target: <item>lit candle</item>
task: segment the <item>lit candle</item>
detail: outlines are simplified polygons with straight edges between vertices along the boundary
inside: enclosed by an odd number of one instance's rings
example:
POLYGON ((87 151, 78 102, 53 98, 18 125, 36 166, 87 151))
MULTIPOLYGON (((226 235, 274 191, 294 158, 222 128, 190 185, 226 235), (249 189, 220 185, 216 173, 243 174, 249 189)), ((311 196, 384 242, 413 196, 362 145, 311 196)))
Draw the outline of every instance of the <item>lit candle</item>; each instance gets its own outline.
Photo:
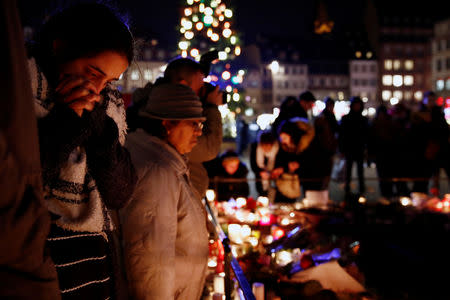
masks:
POLYGON ((259 282, 254 282, 252 286, 252 290, 256 300, 264 300, 264 284, 259 282))
POLYGON ((206 192, 206 197, 208 201, 214 201, 215 199, 215 194, 214 190, 210 189, 209 188, 206 192))
POLYGON ((241 238, 242 240, 246 240, 251 234, 251 230, 250 226, 246 225, 243 225, 241 228, 241 238))
POLYGON ((228 227, 228 236, 230 240, 236 243, 242 243, 241 232, 241 225, 237 224, 229 224, 228 227))
POLYGON ((247 203, 246 199, 243 197, 238 197, 236 200, 236 204, 238 208, 240 208, 244 207, 247 203))
POLYGON ((269 205, 269 201, 268 197, 262 196, 261 196, 257 198, 257 203, 264 207, 267 207, 269 205))
POLYGON ((223 295, 225 292, 225 286, 224 277, 219 275, 216 275, 214 278, 214 284, 213 282, 214 290, 215 294, 218 294, 223 295))

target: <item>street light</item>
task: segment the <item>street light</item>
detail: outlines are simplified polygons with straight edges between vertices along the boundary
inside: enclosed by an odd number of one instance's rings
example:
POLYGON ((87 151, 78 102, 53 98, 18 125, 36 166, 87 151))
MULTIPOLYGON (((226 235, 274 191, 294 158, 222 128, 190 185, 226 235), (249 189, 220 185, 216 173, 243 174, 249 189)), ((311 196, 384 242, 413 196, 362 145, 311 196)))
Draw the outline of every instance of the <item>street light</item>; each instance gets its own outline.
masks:
POLYGON ((274 74, 278 73, 279 69, 279 63, 275 60, 274 62, 273 60, 269 66, 269 68, 272 72, 274 74))

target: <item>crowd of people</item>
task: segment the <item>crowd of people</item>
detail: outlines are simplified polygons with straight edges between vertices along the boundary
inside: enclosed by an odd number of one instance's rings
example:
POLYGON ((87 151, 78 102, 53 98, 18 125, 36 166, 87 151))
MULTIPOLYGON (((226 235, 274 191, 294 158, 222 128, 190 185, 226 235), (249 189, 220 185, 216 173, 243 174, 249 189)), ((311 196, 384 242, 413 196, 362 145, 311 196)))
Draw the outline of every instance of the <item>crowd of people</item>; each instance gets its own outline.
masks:
MULTIPOLYGON (((127 109, 114 83, 134 60, 134 37, 119 13, 105 4, 86 3, 71 6, 48 17, 35 41, 24 47, 8 34, 2 36, 9 48, 6 66, 12 75, 3 81, 8 101, 8 123, 0 133, 1 185, 5 195, 2 201, 2 261, 0 293, 2 298, 73 299, 200 299, 203 293, 207 264, 209 238, 213 233, 202 202, 208 187, 218 182, 210 178, 245 179, 249 171, 233 148, 219 154, 222 142, 222 124, 218 106, 222 104, 222 93, 218 87, 208 90, 203 81, 209 74, 209 64, 185 58, 176 58, 168 63, 163 76, 156 81, 136 91, 131 105, 127 109), (15 123, 24 118, 12 119, 20 110, 27 116, 34 111, 35 115, 25 119, 26 128, 15 123)), ((412 176, 430 178, 448 157, 448 126, 442 125, 441 114, 430 97, 421 111, 409 114, 398 106, 387 112, 380 108, 373 123, 362 115, 363 103, 359 97, 352 97, 350 113, 338 124, 333 113, 334 99, 326 98, 326 110, 313 120, 308 113, 317 99, 307 90, 298 97, 289 97, 281 104, 280 113, 271 130, 262 132, 251 150, 251 168, 259 180, 257 188, 261 194, 269 195, 272 181, 276 182, 275 202, 293 202, 299 196, 300 186, 307 191, 322 191, 328 188, 334 155, 340 151, 350 168, 355 161, 360 175, 359 193, 365 193, 361 169, 366 148, 376 161, 380 177, 412 176), (409 147, 411 158, 399 151, 409 147), (397 155, 385 153, 390 147, 397 155)), ((249 194, 248 182, 228 180, 218 186, 220 201, 249 194)), ((12 31, 21 32, 13 2, 3 1, 4 23, 12 31)), ((349 190, 350 172, 346 173, 346 189, 349 190)), ((388 180, 382 187, 388 194, 388 180)))
POLYGON ((363 115, 364 101, 358 96, 351 97, 349 111, 338 122, 334 112, 335 100, 330 97, 324 99, 325 107, 321 113, 314 117, 311 110, 317 98, 309 91, 305 91, 297 97, 287 96, 280 105, 280 113, 269 129, 259 131, 256 141, 252 142, 248 152, 238 156, 248 155, 249 167, 245 165, 239 167, 247 172, 231 173, 225 174, 219 171, 222 158, 219 156, 215 159, 219 164, 208 163, 209 176, 217 182, 209 186, 219 191, 227 184, 229 192, 220 196, 222 201, 242 196, 248 196, 248 190, 236 187, 248 178, 247 173, 251 169, 255 179, 255 189, 258 195, 267 196, 275 202, 295 202, 301 196, 318 195, 327 202, 330 178, 343 182, 346 201, 366 195, 365 168, 375 163, 381 199, 386 202, 404 196, 409 196, 414 192, 425 195, 440 196, 441 169, 450 177, 450 150, 449 143, 450 131, 443 112, 442 106, 438 106, 436 94, 431 91, 425 92, 423 100, 417 109, 410 109, 401 103, 392 106, 380 105, 372 119, 363 115), (356 164, 357 190, 352 187, 352 175, 356 164), (235 178, 234 183, 228 178, 235 178))

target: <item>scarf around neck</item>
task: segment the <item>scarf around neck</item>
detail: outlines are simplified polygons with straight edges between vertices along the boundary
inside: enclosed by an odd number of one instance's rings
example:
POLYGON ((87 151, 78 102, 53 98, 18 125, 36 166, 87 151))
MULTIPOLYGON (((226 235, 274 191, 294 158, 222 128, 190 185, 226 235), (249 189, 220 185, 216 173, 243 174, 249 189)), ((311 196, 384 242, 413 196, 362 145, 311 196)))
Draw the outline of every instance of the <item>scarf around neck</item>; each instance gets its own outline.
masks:
MULTIPOLYGON (((69 230, 79 232, 100 232, 112 230, 114 227, 109 213, 102 199, 95 182, 94 178, 89 174, 85 147, 79 146, 71 152, 67 161, 61 168, 59 172, 59 178, 51 182, 44 182, 44 196, 48 205, 49 211, 55 215, 59 216, 55 223, 60 227, 69 230)), ((28 63, 36 115, 38 119, 46 116, 52 108, 54 104, 52 101, 51 92, 48 82, 36 62, 34 58, 29 58, 28 63)), ((127 130, 125 108, 119 92, 111 85, 107 87, 106 99, 107 103, 106 114, 114 120, 118 128, 119 134, 119 141, 123 146, 127 130)))

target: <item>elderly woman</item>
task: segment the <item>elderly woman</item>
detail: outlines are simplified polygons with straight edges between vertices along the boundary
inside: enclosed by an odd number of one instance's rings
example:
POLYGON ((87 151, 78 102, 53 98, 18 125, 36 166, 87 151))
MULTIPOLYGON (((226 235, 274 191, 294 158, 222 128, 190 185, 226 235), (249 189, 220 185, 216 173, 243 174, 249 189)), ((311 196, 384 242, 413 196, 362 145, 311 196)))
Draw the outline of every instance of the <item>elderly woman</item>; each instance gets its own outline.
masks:
POLYGON ((196 199, 190 180, 185 155, 197 144, 197 139, 202 133, 202 123, 205 119, 202 114, 202 103, 189 87, 179 84, 162 84, 152 88, 145 108, 139 113, 141 117, 141 128, 129 135, 126 146, 129 150, 138 174, 138 183, 129 205, 121 211, 123 230, 125 261, 131 294, 134 299, 200 299, 202 292, 207 264, 208 250, 208 236, 205 211, 200 201, 196 199))

